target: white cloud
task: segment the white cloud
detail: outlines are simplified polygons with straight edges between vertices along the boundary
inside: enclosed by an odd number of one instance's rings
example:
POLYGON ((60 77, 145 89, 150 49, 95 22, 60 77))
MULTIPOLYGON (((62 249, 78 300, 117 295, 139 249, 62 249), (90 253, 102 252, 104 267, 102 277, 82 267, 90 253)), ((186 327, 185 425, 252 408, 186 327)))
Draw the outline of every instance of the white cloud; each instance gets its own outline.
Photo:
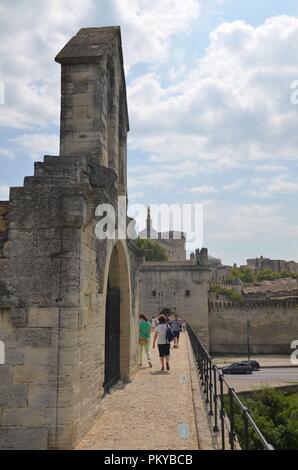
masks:
POLYGON ((273 236, 284 236, 285 231, 290 226, 284 217, 284 209, 281 205, 259 204, 235 204, 228 207, 220 202, 214 202, 204 211, 205 217, 205 222, 206 236, 208 241, 221 240, 255 240, 256 246, 260 237, 273 236), (220 232, 218 229, 220 226, 220 232))
POLYGON ((34 160, 42 158, 43 155, 59 155, 59 139, 57 135, 45 134, 23 134, 14 139, 10 141, 19 151, 25 152, 26 156, 30 156, 34 160))
POLYGON ((236 180, 230 183, 226 184, 222 186, 222 189, 226 191, 231 191, 235 189, 237 189, 244 185, 245 181, 246 180, 240 179, 236 179, 236 180))
POLYGON ((281 175, 269 180, 264 179, 261 181, 262 185, 261 189, 251 190, 249 193, 250 196, 262 198, 268 198, 284 194, 293 194, 298 193, 298 185, 297 181, 293 181, 288 179, 285 175, 281 175))
POLYGON ((0 149, 0 158, 12 159, 14 158, 14 154, 13 153, 10 149, 0 149))
POLYGON ((154 155, 155 172, 162 170, 162 165, 187 159, 196 163, 202 172, 222 172, 231 169, 241 169, 261 171, 269 170, 272 163, 272 172, 282 171, 289 160, 298 158, 297 109, 290 102, 291 85, 293 78, 298 76, 298 66, 295 57, 295 46, 298 42, 298 18, 292 17, 280 16, 269 19, 262 25, 255 28, 241 21, 222 24, 210 34, 210 45, 203 56, 194 66, 193 70, 185 73, 184 78, 174 85, 164 85, 162 78, 156 73, 148 73, 135 79, 128 88, 132 133, 130 140, 131 148, 148 152, 154 155))
POLYGON ((167 59, 171 37, 175 34, 189 31, 200 13, 200 0, 168 0, 147 2, 147 0, 31 0, 30 3, 19 0, 10 1, 2 0, 0 8, 0 53, 1 57, 0 78, 4 82, 6 91, 6 103, 0 109, 0 126, 26 128, 45 127, 59 122, 60 66, 54 62, 54 57, 65 44, 81 27, 92 26, 103 26, 120 24, 122 28, 126 69, 140 62, 156 64, 167 59))
POLYGON ((218 191, 215 187, 211 186, 210 186, 204 185, 206 186, 199 186, 191 188, 190 191, 191 192, 195 194, 199 194, 203 195, 212 193, 216 193, 218 191))
POLYGON ((263 172, 268 173, 266 172, 272 173, 277 172, 275 173, 279 173, 287 171, 287 167, 285 165, 277 164, 261 164, 253 166, 253 169, 258 172, 263 172))
POLYGON ((4 81, 6 90, 6 103, 1 107, 0 120, 0 126, 25 128, 39 126, 43 127, 59 121, 59 83, 60 79, 59 66, 54 61, 55 55, 84 22, 91 11, 92 4, 91 0, 31 0, 29 4, 19 0, 1 2, 0 27, 0 50, 1 60, 0 77, 4 81))
POLYGON ((8 200, 9 198, 9 187, 6 185, 1 185, 0 183, 0 201, 8 200))
POLYGON ((150 62, 154 64, 166 60, 169 50, 171 37, 178 33, 190 31, 191 27, 199 16, 201 0, 154 0, 150 1, 146 0, 117 0, 116 7, 123 24, 123 37, 127 46, 125 50, 126 65, 129 66, 142 62, 150 62))

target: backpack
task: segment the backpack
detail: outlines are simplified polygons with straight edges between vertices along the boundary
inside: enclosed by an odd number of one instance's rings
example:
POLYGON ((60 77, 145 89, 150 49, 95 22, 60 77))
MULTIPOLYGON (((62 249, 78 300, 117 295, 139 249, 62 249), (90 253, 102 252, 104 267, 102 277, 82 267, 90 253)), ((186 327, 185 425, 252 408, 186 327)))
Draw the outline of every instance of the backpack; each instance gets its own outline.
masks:
POLYGON ((170 342, 174 340, 174 335, 172 329, 168 326, 167 325, 166 338, 167 343, 172 343, 170 342))

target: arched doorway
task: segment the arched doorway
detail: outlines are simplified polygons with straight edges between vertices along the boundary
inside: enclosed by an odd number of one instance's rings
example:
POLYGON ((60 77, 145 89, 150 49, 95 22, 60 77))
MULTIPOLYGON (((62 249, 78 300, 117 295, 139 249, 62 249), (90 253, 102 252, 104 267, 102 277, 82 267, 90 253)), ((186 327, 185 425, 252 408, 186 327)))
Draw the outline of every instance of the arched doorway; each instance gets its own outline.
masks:
POLYGON ((111 288, 108 282, 106 305, 105 335, 105 368, 104 387, 105 391, 109 391, 112 386, 120 379, 120 289, 116 288, 111 288))
POLYGON ((128 378, 130 374, 130 335, 131 305, 130 284, 128 263, 127 256, 124 246, 121 242, 117 242, 112 251, 110 261, 107 281, 106 298, 105 323, 105 361, 104 388, 106 392, 120 379, 124 380, 128 378))

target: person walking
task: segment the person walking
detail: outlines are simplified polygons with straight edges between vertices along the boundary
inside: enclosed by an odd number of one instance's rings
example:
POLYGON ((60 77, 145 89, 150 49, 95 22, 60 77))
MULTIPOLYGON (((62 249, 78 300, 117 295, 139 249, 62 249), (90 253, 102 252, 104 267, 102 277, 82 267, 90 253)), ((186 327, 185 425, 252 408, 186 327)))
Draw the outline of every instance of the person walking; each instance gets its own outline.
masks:
POLYGON ((174 335, 174 348, 178 348, 179 343, 179 339, 182 328, 182 323, 178 315, 179 314, 175 314, 173 319, 171 320, 170 325, 174 335))
POLYGON ((151 323, 152 331, 154 332, 156 327, 157 321, 155 317, 152 317, 151 323))
POLYGON ((157 325, 153 340, 153 348, 154 350, 157 342, 159 353, 161 364, 161 370, 164 371, 165 369, 165 361, 166 363, 166 368, 169 372, 170 368, 169 360, 170 362, 170 343, 167 339, 167 330, 169 329, 166 318, 163 314, 158 317, 158 325, 157 325))
POLYGON ((145 353, 147 357, 149 367, 151 368, 152 366, 150 355, 150 346, 151 328, 151 324, 147 317, 143 314, 142 314, 140 315, 139 316, 139 365, 142 366, 143 350, 145 350, 145 353))

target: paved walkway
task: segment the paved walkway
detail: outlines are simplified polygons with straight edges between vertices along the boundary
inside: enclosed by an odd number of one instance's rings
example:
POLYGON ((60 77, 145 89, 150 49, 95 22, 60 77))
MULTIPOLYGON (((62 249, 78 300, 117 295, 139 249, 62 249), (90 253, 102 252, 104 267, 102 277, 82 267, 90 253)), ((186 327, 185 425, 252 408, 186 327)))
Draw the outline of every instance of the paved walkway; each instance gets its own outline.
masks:
POLYGON ((140 449, 159 450, 198 450, 198 441, 190 375, 190 366, 187 349, 185 332, 181 337, 179 349, 171 349, 171 372, 161 372, 157 350, 151 352, 153 368, 142 367, 131 383, 120 389, 114 391, 103 400, 103 412, 94 426, 76 448, 80 450, 136 450, 140 449))

